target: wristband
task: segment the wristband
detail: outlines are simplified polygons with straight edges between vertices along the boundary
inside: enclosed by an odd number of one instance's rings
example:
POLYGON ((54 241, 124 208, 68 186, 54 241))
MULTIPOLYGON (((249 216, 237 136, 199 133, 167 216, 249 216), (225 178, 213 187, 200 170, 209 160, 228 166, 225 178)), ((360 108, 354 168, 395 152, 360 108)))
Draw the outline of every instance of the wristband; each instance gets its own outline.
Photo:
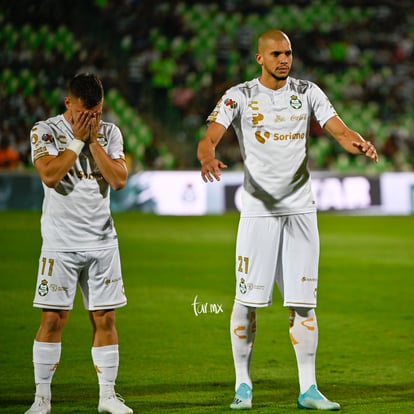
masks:
POLYGON ((72 141, 67 148, 67 149, 72 151, 79 155, 83 148, 85 144, 83 141, 75 138, 72 141))

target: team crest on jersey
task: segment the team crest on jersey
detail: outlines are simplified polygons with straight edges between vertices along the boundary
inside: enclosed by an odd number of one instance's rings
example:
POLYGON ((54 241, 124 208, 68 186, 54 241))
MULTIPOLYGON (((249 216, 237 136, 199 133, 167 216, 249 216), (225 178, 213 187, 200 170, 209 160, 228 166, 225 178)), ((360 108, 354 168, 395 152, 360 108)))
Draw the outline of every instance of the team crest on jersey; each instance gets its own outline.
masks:
POLYGON ((48 283, 46 279, 43 279, 41 282, 41 283, 38 288, 38 294, 41 296, 46 296, 48 294, 49 290, 48 283))
POLYGON ((224 102, 225 106, 231 108, 231 109, 235 109, 237 107, 237 103, 232 99, 231 98, 227 98, 224 102))
POLYGON ((97 139, 99 143, 102 147, 106 147, 108 143, 108 141, 106 137, 102 134, 98 134, 97 139))
POLYGON ((51 142, 52 142, 52 136, 49 134, 43 134, 41 139, 43 139, 41 140, 47 144, 51 142))
POLYGON ((302 107, 302 103, 300 99, 295 95, 292 95, 290 99, 290 106, 295 109, 300 109, 302 107))

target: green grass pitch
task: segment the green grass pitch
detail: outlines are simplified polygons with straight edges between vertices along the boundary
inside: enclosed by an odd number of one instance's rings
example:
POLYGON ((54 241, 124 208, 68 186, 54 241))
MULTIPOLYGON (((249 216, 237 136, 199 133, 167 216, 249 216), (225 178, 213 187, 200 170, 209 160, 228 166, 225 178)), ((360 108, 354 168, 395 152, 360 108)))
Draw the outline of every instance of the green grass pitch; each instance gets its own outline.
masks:
MULTIPOLYGON (((117 312, 121 362, 116 389, 136 413, 230 413, 228 406, 232 399, 234 377, 228 329, 234 289, 233 256, 238 216, 234 214, 198 217, 163 217, 130 212, 113 215, 119 235, 125 285, 129 304, 117 312), (196 297, 199 304, 195 314, 193 304, 196 297)), ((328 397, 341 403, 344 414, 414 413, 414 278, 414 217, 368 217, 319 214, 321 245, 319 300, 317 311, 320 334, 317 369, 319 387, 328 397)), ((40 243, 39 212, 1 212, 0 216, 1 270, 0 331, 0 413, 22 413, 31 405, 34 391, 31 348, 41 311, 31 308, 40 243)), ((296 365, 288 334, 288 316, 276 290, 273 307, 258 311, 258 330, 253 358, 252 373, 255 388, 252 414, 297 413, 296 400, 298 391, 296 365)), ((97 413, 97 382, 90 355, 91 331, 88 318, 79 295, 64 334, 61 363, 54 376, 52 413, 97 413)))

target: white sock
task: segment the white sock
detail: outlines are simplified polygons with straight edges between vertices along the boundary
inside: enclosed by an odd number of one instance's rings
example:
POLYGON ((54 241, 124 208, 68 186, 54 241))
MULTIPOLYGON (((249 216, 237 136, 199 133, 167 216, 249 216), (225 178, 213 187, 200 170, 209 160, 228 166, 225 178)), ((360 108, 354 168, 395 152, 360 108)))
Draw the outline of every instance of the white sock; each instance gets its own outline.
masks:
POLYGON ((36 388, 36 395, 44 397, 50 400, 51 398, 51 385, 53 376, 59 363, 61 352, 61 343, 57 343, 39 342, 35 340, 33 346, 33 357, 34 373, 36 388))
POLYGON ((230 332, 232 348, 236 379, 235 386, 236 391, 241 383, 245 383, 252 388, 252 382, 250 376, 250 364, 256 331, 256 308, 252 307, 248 307, 235 302, 233 308, 230 324, 230 332))
POLYGON ((100 398, 112 396, 115 392, 114 390, 116 378, 117 378, 119 362, 119 351, 118 344, 112 345, 98 347, 92 347, 91 352, 94 365, 97 373, 99 386, 99 392, 100 398))
POLYGON ((300 393, 303 393, 307 391, 311 385, 316 384, 315 364, 318 341, 318 329, 316 315, 314 309, 292 309, 290 315, 290 338, 295 351, 298 369, 300 393))

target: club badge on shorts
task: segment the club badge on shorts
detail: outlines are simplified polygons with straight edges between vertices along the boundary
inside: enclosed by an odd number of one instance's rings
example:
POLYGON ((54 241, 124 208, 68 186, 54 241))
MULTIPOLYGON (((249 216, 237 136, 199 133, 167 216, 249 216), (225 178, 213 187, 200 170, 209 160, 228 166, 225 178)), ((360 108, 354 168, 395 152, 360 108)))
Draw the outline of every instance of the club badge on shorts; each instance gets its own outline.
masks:
POLYGON ((41 296, 45 296, 49 293, 49 289, 47 280, 45 279, 44 278, 41 282, 41 283, 38 288, 38 294, 41 296))
POLYGON ((245 282, 245 279, 243 278, 241 278, 239 285, 240 292, 243 294, 245 294, 247 291, 247 286, 245 282))

